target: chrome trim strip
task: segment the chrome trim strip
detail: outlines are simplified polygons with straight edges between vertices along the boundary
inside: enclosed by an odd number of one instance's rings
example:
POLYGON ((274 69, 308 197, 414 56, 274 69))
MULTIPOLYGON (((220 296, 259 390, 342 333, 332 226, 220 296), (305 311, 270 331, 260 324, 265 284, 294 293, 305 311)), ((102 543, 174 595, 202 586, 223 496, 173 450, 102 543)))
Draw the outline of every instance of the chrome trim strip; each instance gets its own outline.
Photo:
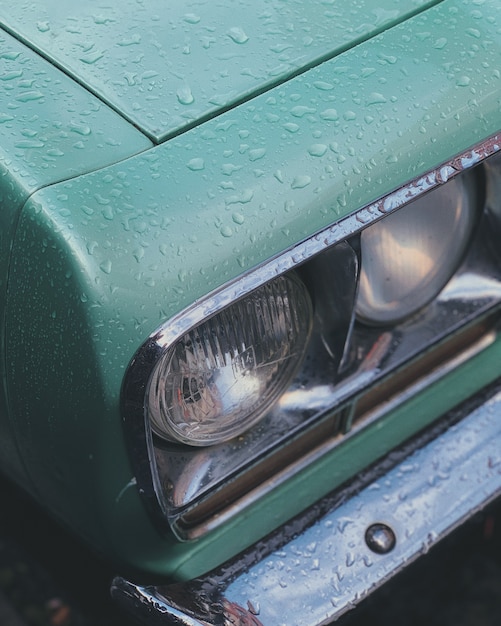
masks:
POLYGON ((467 416, 406 457, 351 497, 341 493, 333 500, 336 505, 325 513, 320 502, 316 509, 317 519, 305 528, 311 521, 298 518, 240 556, 201 578, 189 582, 155 587, 138 586, 121 578, 113 580, 112 595, 123 607, 148 626, 172 624, 186 626, 231 625, 276 626, 280 624, 303 626, 321 626, 342 615, 368 594, 398 572, 473 514, 501 494, 501 390, 499 384, 496 392, 467 416), (377 523, 386 524, 396 536, 396 545, 391 551, 382 554, 371 551, 366 542, 366 530, 377 523))

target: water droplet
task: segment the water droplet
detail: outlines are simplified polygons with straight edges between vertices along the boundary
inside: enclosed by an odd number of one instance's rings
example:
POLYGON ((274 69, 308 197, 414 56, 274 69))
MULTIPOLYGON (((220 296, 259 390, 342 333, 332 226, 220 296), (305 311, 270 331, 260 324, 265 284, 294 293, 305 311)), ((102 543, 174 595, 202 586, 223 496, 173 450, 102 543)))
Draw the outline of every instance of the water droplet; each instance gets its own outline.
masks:
POLYGON ((200 22, 201 18, 199 15, 192 13, 188 13, 183 16, 183 20, 188 23, 191 24, 196 24, 200 22))
POLYGON ((133 34, 130 38, 122 40, 117 44, 122 47, 126 47, 139 44, 141 43, 141 36, 137 33, 133 34))
POLYGON ((294 189, 301 189, 307 186, 311 183, 311 177, 306 175, 302 175, 295 177, 290 186, 294 189))
POLYGON ((143 248, 142 247, 138 247, 133 251, 133 255, 137 262, 140 263, 140 262, 144 256, 145 253, 143 248))
POLYGON ((224 175, 229 176, 234 172, 239 170, 242 169, 242 166, 238 166, 230 163, 227 163, 222 165, 221 170, 224 175))
POLYGON ((25 139, 27 140, 22 140, 18 142, 14 145, 18 148, 25 149, 32 149, 41 148, 45 146, 44 142, 34 139, 25 139))
POLYGON ((456 85, 459 86, 465 87, 468 86, 470 83, 470 78, 467 76, 462 76, 457 80, 456 85))
POLYGON ((235 195, 228 197, 225 201, 225 205, 238 204, 244 204, 249 203, 252 199, 255 193, 250 189, 248 189, 243 191, 241 195, 235 195))
POLYGON ((282 43, 277 43, 270 46, 270 50, 277 54, 281 54, 292 47, 290 43, 280 42, 282 43))
POLYGON ((321 112, 320 115, 321 118, 328 121, 333 121, 338 120, 339 116, 337 110, 333 108, 329 108, 321 112))
POLYGON ((362 78, 365 78, 370 76, 376 72, 376 68, 370 67, 366 67, 368 68, 363 68, 360 74, 362 78))
POLYGON ((479 30, 474 28, 468 28, 467 30, 466 28, 466 33, 471 36, 475 38, 480 39, 481 38, 481 34, 479 30))
POLYGON ((397 61, 397 57, 396 57, 392 55, 388 55, 381 53, 382 54, 378 54, 378 58, 383 62, 385 62, 389 64, 395 64, 397 61))
POLYGON ((433 48, 438 49, 443 49, 447 44, 447 39, 444 37, 440 37, 442 38, 438 38, 433 45, 433 48))
POLYGON ((19 57, 21 53, 19 52, 2 52, 4 53, 0 53, 0 58, 2 59, 11 60, 15 60, 19 57))
POLYGON ((80 57, 80 61, 81 61, 86 64, 90 65, 94 64, 102 58, 103 58, 104 54, 104 53, 98 50, 94 50, 96 51, 91 51, 84 55, 85 56, 80 57))
POLYGON ((37 27, 38 31, 43 33, 49 31, 50 29, 49 23, 46 21, 40 21, 38 22, 37 23, 37 27))
POLYGON ((187 164, 187 166, 190 170, 195 171, 199 171, 204 169, 205 168, 205 164, 203 159, 201 158, 192 158, 187 164))
POLYGON ((28 91, 17 97, 16 100, 20 101, 21 102, 28 102, 38 100, 43 98, 44 97, 42 93, 38 91, 28 91))
POLYGON ((4 73, 0 76, 0 80, 4 81, 8 81, 13 80, 19 78, 23 75, 23 70, 19 69, 21 70, 15 70, 10 72, 6 72, 4 73))
POLYGON ((313 83, 315 88, 316 88, 322 91, 329 91, 333 89, 335 87, 330 83, 329 83, 322 81, 317 81, 313 83))
POLYGON ((337 523, 337 529, 341 534, 344 533, 344 532, 348 525, 353 524, 353 520, 351 518, 343 517, 339 518, 339 519, 337 523))
POLYGON ((312 114, 316 112, 316 109, 310 107, 304 106, 296 106, 291 110, 291 114, 295 117, 301 118, 302 117, 307 114, 312 114))
POLYGON ((232 236, 233 234, 233 230, 228 226, 223 226, 220 230, 220 232, 222 236, 227 238, 232 236))
POLYGON ((387 101, 383 94, 376 92, 372 92, 369 96, 367 102, 367 104, 371 105, 372 104, 384 103, 387 101))
POLYGON ((94 23, 98 25, 106 25, 106 24, 114 21, 114 20, 110 18, 103 15, 94 15, 93 18, 94 23))
POLYGON ((70 125, 70 129, 71 131, 83 136, 87 136, 91 134, 91 129, 89 126, 82 124, 72 122, 70 125))
POLYGON ((112 264, 111 260, 106 260, 102 262, 99 267, 105 274, 111 274, 112 268, 112 264))
POLYGON ((95 200, 102 206, 106 206, 110 204, 110 200, 107 198, 98 193, 97 192, 94 196, 95 200))
POLYGON ((102 214, 105 219, 109 221, 112 221, 114 217, 114 215, 113 210, 111 206, 107 206, 102 210, 102 214))
POLYGON ((232 218, 235 223, 239 225, 243 224, 244 220, 244 216, 242 214, 238 213, 233 213, 232 218))
POLYGON ((184 85, 178 89, 176 94, 178 99, 179 103, 185 105, 189 105, 194 102, 194 98, 191 89, 188 85, 184 85))
POLYGON ((308 153, 312 156, 317 157, 321 157, 325 154, 327 150, 327 146, 324 144, 314 144, 308 149, 308 153))
POLYGON ((228 35, 235 43, 239 44, 243 44, 247 42, 249 38, 241 27, 233 27, 228 31, 228 35))
POLYGON ((251 600, 247 600, 247 606, 250 613, 254 615, 259 615, 260 611, 260 606, 258 602, 251 602, 251 600))
POLYGON ((259 149, 254 149, 250 150, 248 154, 249 158, 251 161, 255 161, 261 159, 266 153, 266 149, 264 148, 257 148, 259 149))
POLYGON ((95 250, 98 246, 98 243, 95 241, 91 241, 87 242, 87 248, 88 254, 93 255, 93 254, 95 250))
POLYGON ((489 456, 488 459, 488 465, 489 469, 491 469, 495 468, 500 465, 501 465, 501 457, 495 457, 489 456))
POLYGON ((287 123, 283 125, 283 127, 284 129, 291 133, 294 133, 298 131, 299 129, 299 125, 294 123, 287 123))

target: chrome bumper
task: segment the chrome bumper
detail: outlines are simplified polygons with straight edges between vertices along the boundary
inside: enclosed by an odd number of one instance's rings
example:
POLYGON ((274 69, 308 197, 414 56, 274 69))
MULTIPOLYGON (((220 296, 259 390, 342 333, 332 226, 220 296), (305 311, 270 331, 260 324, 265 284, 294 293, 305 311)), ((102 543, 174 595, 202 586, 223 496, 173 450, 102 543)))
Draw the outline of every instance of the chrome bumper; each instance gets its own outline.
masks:
POLYGON ((399 571, 481 508, 501 494, 501 390, 497 392, 460 421, 396 462, 390 458, 374 469, 379 477, 353 495, 345 492, 321 503, 312 511, 287 525, 243 554, 203 577, 187 582, 155 587, 139 586, 120 578, 113 580, 112 594, 122 607, 147 626, 172 624, 179 626, 237 625, 242 626, 318 626, 330 623, 399 571))

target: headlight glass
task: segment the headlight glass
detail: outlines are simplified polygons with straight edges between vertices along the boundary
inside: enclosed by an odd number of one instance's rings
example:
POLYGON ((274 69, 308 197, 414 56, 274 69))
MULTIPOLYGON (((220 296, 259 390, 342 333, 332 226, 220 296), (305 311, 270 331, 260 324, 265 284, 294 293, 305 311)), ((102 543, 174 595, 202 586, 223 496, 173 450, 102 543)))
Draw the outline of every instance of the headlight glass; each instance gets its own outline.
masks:
POLYGON ((457 268, 469 241, 475 221, 476 209, 473 187, 466 177, 457 177, 363 231, 361 237, 361 248, 362 260, 359 291, 356 308, 357 316, 364 321, 375 324, 387 324, 399 321, 414 313, 435 297, 448 281, 457 268))
POLYGON ((160 437, 197 446, 217 443, 236 436, 257 422, 270 407, 289 384, 302 358, 312 325, 312 308, 308 293, 302 282, 293 274, 280 277, 268 283, 188 332, 175 343, 158 362, 150 381, 148 396, 148 412, 153 429, 160 437))

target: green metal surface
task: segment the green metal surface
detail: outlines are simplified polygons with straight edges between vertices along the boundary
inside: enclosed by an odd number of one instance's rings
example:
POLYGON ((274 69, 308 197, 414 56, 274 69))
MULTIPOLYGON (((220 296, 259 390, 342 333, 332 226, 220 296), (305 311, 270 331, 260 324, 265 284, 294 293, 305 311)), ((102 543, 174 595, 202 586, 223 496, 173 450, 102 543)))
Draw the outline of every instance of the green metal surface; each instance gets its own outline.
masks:
POLYGON ((29 0, 14 3, 2 0, 0 4, 0 23, 27 42, 88 87, 154 139, 159 141, 256 93, 279 83, 286 78, 337 54, 437 2, 432 0, 358 0, 342 7, 333 0, 313 1, 293 0, 236 0, 228 2, 191 1, 129 0, 104 5, 96 0, 76 1, 45 0, 37 4, 35 12, 29 0))
MULTIPOLYGON (((19 212, 29 195, 43 187, 110 164, 147 149, 152 144, 145 136, 129 125, 119 116, 53 66, 5 32, 0 31, 0 353, 4 354, 4 322, 9 254, 19 212)), ((24 474, 7 420, 0 419, 0 452, 4 464, 21 479, 24 474)), ((0 359, 0 416, 6 416, 7 410, 4 387, 5 375, 4 359, 0 359)))
POLYGON ((501 128, 501 46, 498 2, 488 0, 481 5, 448 0, 227 113, 128 161, 37 192, 24 207, 13 249, 12 284, 7 313, 7 357, 15 427, 39 490, 49 507, 93 544, 125 566, 184 577, 198 575, 252 543, 432 419, 500 373, 499 342, 402 409, 388 417, 209 536, 191 545, 160 537, 144 511, 124 447, 119 402, 123 374, 136 349, 162 322, 211 290, 489 136, 501 128))

